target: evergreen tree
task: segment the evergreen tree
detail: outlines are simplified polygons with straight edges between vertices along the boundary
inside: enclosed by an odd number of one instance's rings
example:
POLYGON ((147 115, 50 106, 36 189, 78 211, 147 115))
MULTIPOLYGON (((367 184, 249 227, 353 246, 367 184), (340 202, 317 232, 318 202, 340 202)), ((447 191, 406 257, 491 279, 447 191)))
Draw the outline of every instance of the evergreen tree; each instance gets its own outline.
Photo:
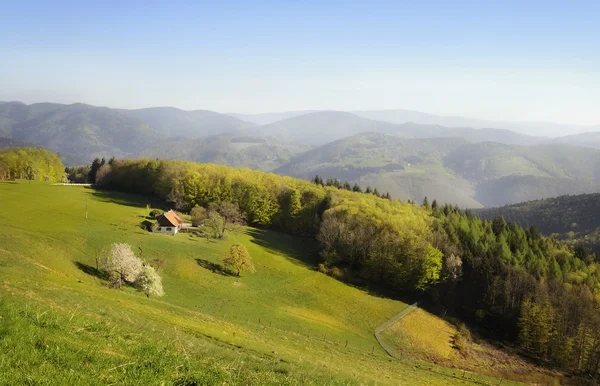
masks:
POLYGON ((422 203, 422 207, 428 210, 430 209, 430 206, 427 196, 425 196, 422 203))
POLYGON ((96 179, 96 175, 98 171, 103 164, 101 162, 99 158, 95 158, 92 163, 90 170, 88 174, 88 179, 91 183, 95 183, 96 179))
POLYGON ((357 192, 361 192, 361 190, 360 186, 356 183, 355 183, 352 188, 352 191, 357 192))

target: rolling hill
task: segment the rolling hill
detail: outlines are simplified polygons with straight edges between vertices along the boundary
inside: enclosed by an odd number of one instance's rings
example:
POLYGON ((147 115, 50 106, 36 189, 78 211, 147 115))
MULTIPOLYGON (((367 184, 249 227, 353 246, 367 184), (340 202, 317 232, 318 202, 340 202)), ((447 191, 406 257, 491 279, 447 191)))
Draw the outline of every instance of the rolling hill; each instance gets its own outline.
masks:
POLYGON ((242 166, 264 171, 271 171, 288 162, 295 156, 305 151, 309 147, 283 144, 257 136, 246 135, 238 132, 214 135, 196 139, 180 138, 173 138, 162 141, 156 145, 139 152, 136 157, 183 160, 205 163, 214 163, 238 167, 242 166))
POLYGON ((68 105, 45 103, 27 105, 20 102, 8 102, 0 105, 0 136, 11 140, 24 141, 59 152, 67 164, 76 164, 87 163, 95 157, 123 157, 140 152, 172 136, 194 137, 236 130, 254 125, 229 116, 209 111, 186 111, 170 108, 153 108, 137 110, 122 110, 79 104, 68 105))
POLYGON ((438 125, 407 122, 401 124, 393 123, 382 120, 373 120, 364 118, 352 113, 340 111, 319 111, 305 113, 251 129, 250 132, 263 136, 291 143, 301 143, 315 145, 320 145, 363 132, 374 132, 408 138, 435 138, 458 137, 474 142, 492 141, 508 144, 531 145, 546 142, 546 138, 533 137, 502 129, 475 129, 463 127, 453 128, 438 125))
POLYGON ((168 137, 178 137, 182 136, 186 137, 195 138, 203 136, 235 131, 254 126, 254 124, 223 114, 207 110, 199 110, 187 111, 171 107, 156 107, 133 110, 120 110, 125 114, 130 117, 138 120, 151 127, 160 133, 168 137))
POLYGON ((589 147, 593 148, 600 149, 600 130, 595 132, 589 132, 566 136, 554 139, 555 143, 561 143, 573 145, 578 146, 589 147))
POLYGON ((376 187, 382 192, 388 191, 396 198, 422 200, 424 196, 466 207, 494 206, 565 194, 600 192, 600 151, 563 145, 513 146, 489 142, 471 143, 463 139, 455 138, 405 139, 377 133, 365 133, 336 141, 309 151, 296 157, 288 164, 276 169, 277 173, 310 179, 317 174, 324 178, 335 178, 359 183, 363 188, 367 186, 376 187))
POLYGON ((416 111, 399 109, 392 109, 390 110, 375 110, 353 111, 354 114, 370 119, 386 121, 399 124, 410 122, 425 124, 438 125, 455 128, 461 128, 468 127, 476 129, 484 129, 491 128, 514 131, 526 135, 557 137, 561 136, 569 132, 576 132, 580 133, 600 130, 600 126, 587 126, 546 122, 518 122, 491 120, 476 119, 458 116, 447 116, 430 114, 416 111))
POLYGON ((227 113, 227 115, 240 119, 244 121, 253 123, 257 125, 265 125, 269 124, 286 119, 310 113, 319 112, 316 110, 305 110, 303 111, 275 112, 271 113, 248 114, 234 113, 227 113))

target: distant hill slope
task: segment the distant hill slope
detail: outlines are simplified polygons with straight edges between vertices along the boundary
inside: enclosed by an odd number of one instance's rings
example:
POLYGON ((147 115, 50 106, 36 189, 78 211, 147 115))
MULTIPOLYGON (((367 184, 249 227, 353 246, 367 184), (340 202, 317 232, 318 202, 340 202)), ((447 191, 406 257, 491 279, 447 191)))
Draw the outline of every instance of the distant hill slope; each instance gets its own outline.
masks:
POLYGON ((575 244, 583 243, 600 253, 600 193, 593 194, 567 195, 547 199, 523 202, 516 204, 500 207, 474 210, 473 213, 478 216, 489 219, 502 216, 509 222, 515 222, 524 227, 534 225, 545 235, 558 234, 561 239, 568 240, 575 244))
POLYGON ((506 206, 474 210, 473 213, 481 217, 490 219, 500 216, 504 216, 505 220, 518 223, 525 227, 535 224, 538 229, 544 234, 575 232, 591 232, 600 226, 600 193, 593 194, 567 195, 546 199, 523 202, 506 206))
POLYGON ((253 123, 247 122, 231 116, 207 110, 201 110, 187 111, 169 107, 157 107, 133 110, 122 110, 126 115, 136 119, 146 124, 162 134, 169 136, 178 136, 197 137, 234 131, 255 126, 253 123))
POLYGON ((461 137, 473 142, 492 141, 509 144, 529 145, 543 143, 546 139, 519 134, 510 130, 492 129, 451 128, 433 124, 425 124, 409 122, 401 124, 375 120, 367 119, 351 113, 340 111, 319 111, 306 113, 254 128, 249 131, 258 135, 273 137, 278 140, 293 143, 302 143, 316 145, 320 145, 364 132, 374 132, 408 138, 422 138, 461 137))
POLYGON ((251 132, 258 135, 272 137, 278 140, 291 143, 303 143, 313 145, 319 145, 351 135, 367 131, 380 131, 378 132, 394 131, 398 125, 393 124, 386 122, 378 122, 359 117, 350 113, 338 111, 320 111, 292 117, 271 124, 260 126, 251 130, 251 132))
POLYGON ((596 132, 590 132, 572 135, 561 137, 554 140, 554 142, 559 143, 569 144, 578 146, 589 147, 593 148, 600 149, 600 131, 596 132))
POLYGON ((4 138, 0 137, 0 148, 10 148, 25 147, 32 148, 30 147, 35 147, 37 146, 33 144, 28 142, 16 140, 14 140, 10 138, 4 138))
POLYGON ((136 157, 147 158, 172 159, 209 163, 221 164, 238 167, 242 166, 264 171, 270 171, 288 162, 295 156, 309 149, 308 147, 281 144, 261 137, 252 136, 241 133, 226 133, 192 140, 185 138, 172 138, 161 142, 136 154, 136 157))
POLYGON ((491 128, 514 131, 524 134, 531 135, 541 135, 553 137, 557 137, 570 132, 580 132, 600 131, 600 126, 587 126, 546 122, 517 122, 476 119, 458 116, 446 116, 430 114, 416 111, 397 109, 389 110, 375 110, 353 111, 354 114, 366 118, 376 120, 386 121, 399 124, 410 122, 438 125, 449 127, 468 127, 476 129, 482 129, 491 128))
POLYGON ((209 111, 186 111, 170 108, 155 108, 136 110, 123 110, 79 104, 68 105, 49 103, 27 105, 20 102, 8 102, 0 104, 0 137, 8 138, 14 141, 25 141, 60 153, 67 165, 87 163, 95 157, 124 157, 154 146, 171 136, 197 137, 222 132, 231 132, 254 125, 229 116, 209 111))
POLYGON ((289 163, 277 169, 277 173, 303 178, 311 178, 317 174, 324 178, 335 178, 359 183, 363 188, 369 185, 383 192, 388 191, 396 198, 422 200, 424 196, 466 207, 494 206, 565 194, 600 192, 600 151, 564 145, 514 146, 487 142, 471 143, 461 138, 406 139, 377 133, 363 133, 318 147, 296 157, 289 163))
POLYGON ((227 113, 227 115, 237 118, 244 121, 253 123, 257 125, 265 125, 269 124, 286 119, 306 114, 311 113, 317 112, 317 110, 306 110, 302 111, 277 112, 269 113, 250 114, 232 113, 227 113))
POLYGON ((0 105, 0 116, 4 118, 5 125, 3 130, 11 139, 25 141, 59 152, 67 164, 86 163, 92 158, 99 156, 123 156, 142 149, 162 137, 159 133, 140 121, 132 118, 117 110, 80 104, 69 105, 53 104, 39 104, 27 105, 15 102, 0 105))

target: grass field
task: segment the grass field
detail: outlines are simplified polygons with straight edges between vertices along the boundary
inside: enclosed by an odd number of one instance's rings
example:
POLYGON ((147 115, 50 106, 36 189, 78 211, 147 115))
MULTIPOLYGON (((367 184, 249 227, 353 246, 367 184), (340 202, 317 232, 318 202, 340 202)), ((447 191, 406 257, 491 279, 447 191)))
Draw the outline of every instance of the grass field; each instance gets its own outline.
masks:
POLYGON ((375 327, 407 306, 402 302, 373 296, 314 271, 315 246, 311 240, 296 238, 273 232, 248 228, 242 233, 228 235, 226 240, 208 240, 183 233, 173 236, 148 233, 139 226, 148 214, 148 198, 123 194, 100 192, 89 188, 21 182, 0 182, 0 384, 133 384, 137 385, 264 384, 405 384, 409 385, 498 384, 498 380, 481 376, 471 379, 460 378, 458 371, 423 362, 393 360, 379 347, 373 336, 375 327), (113 242, 128 242, 147 262, 160 257, 166 261, 160 270, 166 294, 163 298, 148 298, 131 288, 120 290, 109 289, 96 274, 95 261, 113 242), (257 272, 239 278, 206 267, 220 263, 232 243, 244 243, 252 256, 257 272))

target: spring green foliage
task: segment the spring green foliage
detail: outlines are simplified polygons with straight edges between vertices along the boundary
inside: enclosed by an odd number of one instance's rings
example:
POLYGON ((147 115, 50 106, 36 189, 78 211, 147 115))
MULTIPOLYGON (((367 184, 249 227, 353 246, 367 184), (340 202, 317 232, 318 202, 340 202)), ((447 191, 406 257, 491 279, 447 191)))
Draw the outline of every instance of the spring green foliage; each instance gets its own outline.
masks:
MULTIPOLYGON (((600 287, 594 256, 582 251, 575 253, 572 248, 552 238, 545 237, 533 226, 526 229, 500 219, 494 221, 484 220, 446 205, 432 209, 427 199, 421 206, 380 198, 372 194, 363 194, 347 190, 336 180, 326 181, 327 186, 249 170, 171 161, 114 161, 110 178, 112 189, 153 195, 168 201, 178 209, 187 210, 196 205, 204 206, 234 203, 250 223, 295 234, 317 237, 325 272, 332 272, 336 267, 336 276, 360 283, 373 283, 396 291, 429 293, 442 304, 467 320, 472 320, 493 330, 505 332, 504 338, 517 340, 520 331, 526 330, 528 318, 520 319, 521 312, 526 314, 525 300, 538 302, 542 293, 548 293, 553 312, 565 316, 576 299, 593 299, 580 306, 591 311, 596 307, 594 297, 600 287), (590 292, 588 297, 573 297, 579 291, 590 292)), ((600 355, 600 348, 568 349, 574 344, 587 347, 581 340, 593 339, 579 331, 592 322, 586 317, 591 313, 581 313, 569 323, 569 328, 551 327, 563 333, 556 335, 556 341, 523 344, 525 349, 577 370, 598 372, 592 365, 600 355), (557 347, 562 356, 546 351, 547 347, 557 347)), ((543 339, 536 335, 520 334, 530 340, 543 339)))
MULTIPOLYGON (((148 215, 150 198, 115 192, 108 192, 74 186, 66 187, 34 182, 0 183, 0 280, 2 284, 0 303, 0 384, 49 384, 89 385, 106 384, 146 385, 154 384, 329 385, 375 384, 382 385, 453 385, 459 380, 467 385, 496 384, 500 381, 480 376, 462 380, 457 371, 422 362, 394 361, 378 346, 373 336, 374 328, 407 307, 402 302, 375 296, 337 281, 312 269, 309 257, 315 254, 313 241, 276 232, 252 228, 209 242, 187 234, 172 236, 149 233, 139 229, 140 218, 148 215), (137 246, 141 239, 143 243, 143 258, 150 263, 159 258, 165 260, 159 271, 166 294, 162 298, 148 297, 127 285, 117 290, 101 285, 105 280, 97 276, 95 258, 115 241, 137 246), (258 269, 256 274, 248 275, 236 286, 236 279, 205 268, 206 262, 218 266, 233 242, 245 245, 258 269), (84 214, 86 199, 88 203, 89 217, 84 214)), ((501 385, 511 385, 505 378, 501 385)))
POLYGON ((241 272, 246 272, 253 273, 256 271, 254 266, 250 255, 246 247, 241 244, 233 244, 230 248, 229 253, 224 259, 223 261, 226 266, 232 267, 236 274, 240 276, 241 272))
POLYGON ((67 176, 68 181, 72 183, 88 183, 88 177, 90 170, 89 166, 69 166, 65 168, 67 176))
POLYGON ((154 268, 148 264, 144 264, 141 271, 137 277, 135 283, 136 287, 140 289, 147 297, 154 296, 164 296, 164 291, 162 285, 162 280, 154 268))
POLYGON ((57 182, 62 182, 65 178, 65 168, 58 155, 47 150, 38 148, 12 148, 10 149, 0 149, 0 179, 14 179, 18 178, 30 180, 57 182))

